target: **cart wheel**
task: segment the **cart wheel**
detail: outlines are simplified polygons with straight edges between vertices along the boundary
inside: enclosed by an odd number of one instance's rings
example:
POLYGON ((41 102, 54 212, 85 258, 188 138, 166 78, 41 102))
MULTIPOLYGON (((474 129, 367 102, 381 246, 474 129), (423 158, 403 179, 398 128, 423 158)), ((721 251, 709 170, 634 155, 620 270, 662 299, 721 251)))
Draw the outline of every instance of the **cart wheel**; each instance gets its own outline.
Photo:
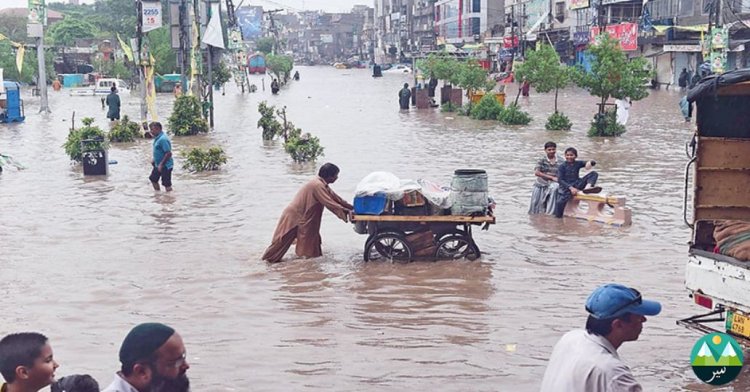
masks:
POLYGON ((451 259, 455 260, 463 258, 471 260, 475 260, 479 258, 481 254, 478 247, 464 235, 457 235, 453 235, 443 236, 441 240, 438 243, 435 255, 436 259, 451 259))
POLYGON ((403 234, 395 232, 382 232, 368 239, 365 245, 364 257, 365 261, 387 260, 410 261, 412 257, 412 252, 410 247, 403 234))
POLYGON ((458 229, 454 229, 452 230, 440 232, 435 234, 435 243, 440 243, 442 240, 451 236, 459 236, 463 237, 466 235, 465 231, 458 229))

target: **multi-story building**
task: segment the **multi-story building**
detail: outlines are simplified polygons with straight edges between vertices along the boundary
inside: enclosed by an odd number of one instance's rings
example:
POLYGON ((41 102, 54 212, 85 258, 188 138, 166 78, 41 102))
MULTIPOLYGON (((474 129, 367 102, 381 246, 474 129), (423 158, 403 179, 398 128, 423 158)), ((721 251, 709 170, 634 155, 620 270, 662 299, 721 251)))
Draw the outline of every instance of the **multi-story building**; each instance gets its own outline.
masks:
POLYGON ((505 23, 505 0, 438 0, 435 4, 435 28, 439 39, 449 43, 457 43, 461 42, 468 43, 480 42, 483 37, 496 35, 501 36, 503 27, 505 23))
POLYGON ((375 0, 375 30, 376 38, 375 61, 379 63, 382 62, 390 62, 403 61, 410 52, 411 42, 410 38, 411 32, 409 28, 412 20, 413 0, 375 0))
POLYGON ((436 37, 434 23, 435 18, 434 7, 434 3, 429 0, 420 0, 413 3, 411 30, 411 51, 414 53, 424 53, 435 49, 436 45, 436 37))

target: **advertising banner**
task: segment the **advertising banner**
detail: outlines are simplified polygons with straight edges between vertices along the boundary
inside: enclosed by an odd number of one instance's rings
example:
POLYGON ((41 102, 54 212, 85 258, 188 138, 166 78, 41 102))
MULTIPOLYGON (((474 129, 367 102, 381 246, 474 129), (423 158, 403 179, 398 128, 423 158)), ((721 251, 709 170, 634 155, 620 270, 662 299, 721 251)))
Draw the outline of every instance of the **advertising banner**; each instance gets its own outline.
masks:
POLYGON ((243 40, 254 40, 260 37, 262 32, 263 8, 259 6, 245 6, 236 10, 236 14, 237 22, 242 32, 242 36, 243 40))
POLYGON ((36 24, 47 25, 47 20, 46 7, 45 0, 28 0, 28 24, 36 24))
POLYGON ((591 5, 590 4, 589 0, 570 0, 569 10, 573 10, 587 8, 591 5))
POLYGON ((503 37, 503 48, 513 48, 518 47, 519 41, 519 37, 517 36, 505 36, 507 37, 503 37))
POLYGON ((538 26, 539 22, 546 18, 550 11, 549 9, 550 3, 548 0, 529 0, 526 4, 526 18, 525 29, 528 31, 532 30, 538 26))
MULTIPOLYGON (((621 49, 625 51, 633 51, 637 50, 638 26, 636 23, 622 23, 615 25, 610 25, 606 26, 606 31, 609 35, 611 37, 619 40, 621 49)), ((591 28, 591 38, 590 42, 594 43, 596 38, 600 33, 598 25, 591 28)))
POLYGON ((142 1, 142 24, 143 22, 142 30, 144 33, 158 28, 162 26, 162 9, 160 1, 142 1))
POLYGON ((721 73, 725 72, 727 61, 727 57, 726 52, 722 51, 713 51, 710 55, 710 59, 711 71, 715 73, 721 73))

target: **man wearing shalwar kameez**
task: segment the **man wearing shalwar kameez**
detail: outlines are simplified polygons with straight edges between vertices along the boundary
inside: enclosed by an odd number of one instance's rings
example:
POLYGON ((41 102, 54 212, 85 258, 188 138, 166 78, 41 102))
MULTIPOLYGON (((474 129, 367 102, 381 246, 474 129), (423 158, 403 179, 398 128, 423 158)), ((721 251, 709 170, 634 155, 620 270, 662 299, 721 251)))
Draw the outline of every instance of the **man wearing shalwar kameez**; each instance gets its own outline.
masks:
POLYGON ((557 175, 558 166, 563 162, 563 158, 556 154, 556 144, 550 141, 544 144, 545 155, 536 163, 535 170, 536 181, 533 188, 529 210, 529 214, 536 214, 545 213, 551 216, 554 212, 555 204, 558 186, 556 174, 557 175))
POLYGON ((353 206, 337 195, 329 186, 338 179, 339 167, 327 162, 320 169, 317 177, 313 179, 303 186, 289 205, 283 212, 273 236, 272 243, 263 254, 262 259, 269 262, 279 262, 296 239, 296 255, 300 257, 318 257, 322 255, 321 242, 319 231, 324 206, 341 219, 347 222, 353 206))

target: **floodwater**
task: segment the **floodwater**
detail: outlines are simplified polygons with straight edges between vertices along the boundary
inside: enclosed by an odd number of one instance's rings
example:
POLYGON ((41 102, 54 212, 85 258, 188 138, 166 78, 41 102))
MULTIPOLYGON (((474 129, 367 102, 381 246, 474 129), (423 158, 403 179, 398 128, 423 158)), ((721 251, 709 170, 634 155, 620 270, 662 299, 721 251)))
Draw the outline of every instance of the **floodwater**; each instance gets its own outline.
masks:
MULTIPOLYGON (((118 161, 107 178, 83 177, 81 167, 70 163, 62 147, 74 110, 77 126, 86 115, 107 126, 98 98, 70 96, 50 91, 52 115, 37 115, 38 99, 25 94, 28 120, 20 125, 0 126, 0 150, 28 165, 27 171, 6 170, 0 177, 0 246, 3 320, 0 333, 34 329, 49 335, 61 367, 56 374, 90 373, 106 386, 119 366, 116 353, 125 334, 136 322, 159 321, 172 325, 185 337, 194 391, 356 390, 537 391, 552 346, 565 331, 585 325, 584 298, 601 283, 617 282, 633 286, 665 306, 661 315, 649 319, 639 341, 624 344, 619 351, 647 390, 708 390, 693 375, 689 365, 690 349, 699 336, 674 324, 677 319, 701 312, 683 289, 683 271, 690 232, 682 222, 684 146, 692 131, 678 113, 679 92, 659 91, 632 106, 628 132, 618 139, 589 139, 585 134, 597 101, 580 90, 568 89, 560 94, 560 107, 576 124, 571 132, 544 131, 545 116, 551 112, 553 96, 534 93, 519 103, 535 117, 530 126, 511 128, 430 110, 398 112, 397 91, 411 77, 392 73, 373 80, 369 70, 337 70, 331 67, 298 67, 302 77, 272 97, 268 78, 252 77, 260 91, 243 95, 229 84, 225 95, 217 95, 216 129, 203 137, 172 138, 177 157, 172 194, 154 192, 149 184, 150 141, 112 146, 109 158, 118 161), (455 168, 482 168, 488 171, 491 195, 499 202, 497 224, 474 235, 484 257, 474 262, 363 263, 364 238, 326 211, 322 230, 324 257, 295 261, 291 251, 283 263, 270 265, 260 260, 280 214, 300 186, 316 173, 316 165, 294 165, 279 142, 262 143, 256 107, 260 100, 287 107, 288 119, 320 139, 329 160, 343 169, 333 189, 350 200, 358 181, 372 171, 387 170, 403 178, 425 178, 448 184, 455 168), (582 159, 596 159, 602 185, 612 193, 625 195, 633 213, 633 227, 615 228, 573 220, 527 215, 535 162, 548 139, 563 147, 576 146, 582 159), (182 170, 179 152, 195 146, 221 145, 231 159, 220 172, 195 174, 182 170)), ((172 104, 172 94, 159 95, 159 117, 165 121, 172 104)), ((123 113, 138 118, 137 97, 124 97, 123 113)), ((743 376, 735 390, 747 388, 750 377, 743 376)))

